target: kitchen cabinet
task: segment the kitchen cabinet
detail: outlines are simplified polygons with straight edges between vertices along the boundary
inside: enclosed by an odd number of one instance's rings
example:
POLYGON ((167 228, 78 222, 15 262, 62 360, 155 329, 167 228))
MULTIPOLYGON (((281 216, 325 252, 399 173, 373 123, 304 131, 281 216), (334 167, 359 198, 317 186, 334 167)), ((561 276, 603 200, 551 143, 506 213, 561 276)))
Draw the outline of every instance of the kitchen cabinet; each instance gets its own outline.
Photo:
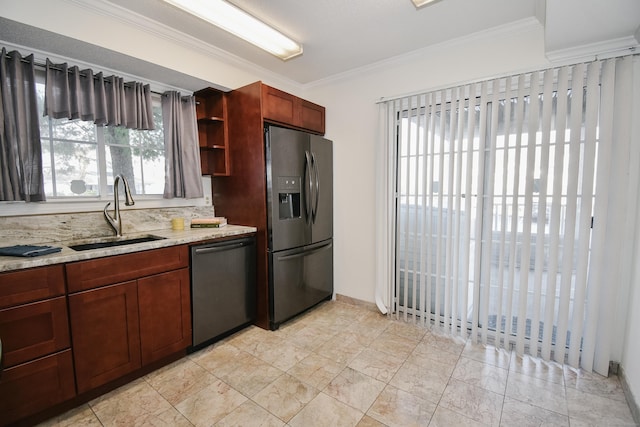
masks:
POLYGON ((141 367, 137 290, 136 281, 130 281, 124 283, 78 293, 69 296, 69 303, 77 385, 79 394, 116 379, 141 367))
POLYGON ((258 82, 231 91, 227 95, 227 117, 231 168, 234 172, 230 176, 213 180, 213 203, 216 208, 216 214, 227 217, 229 222, 257 227, 256 240, 256 325, 269 329, 269 286, 267 224, 267 206, 266 167, 264 141, 264 124, 268 122, 308 131, 318 134, 324 134, 324 108, 258 82), (317 111, 317 115, 311 114, 309 110, 317 111))
POLYGON ((0 425, 6 425, 74 397, 76 393, 71 353, 66 299, 64 285, 63 266, 49 266, 0 274, 0 338, 2 342, 3 357, 0 373, 0 425))
MULTIPOLYGON (((195 92, 199 142, 201 159, 202 174, 216 176, 230 176, 233 170, 230 145, 234 143, 230 138, 230 126, 228 118, 229 102, 231 92, 225 92, 210 87, 195 92)), ((264 120, 270 122, 319 134, 325 134, 325 108, 321 106, 256 81, 252 86, 260 89, 260 106, 264 120)), ((242 109, 244 105, 233 105, 233 108, 242 109)))
POLYGON ((67 349, 63 351, 6 369, 2 372, 0 384, 0 426, 9 425, 21 419, 39 412, 60 403, 73 398, 75 394, 74 376, 71 350, 67 349))
POLYGON ((192 341, 190 287, 189 269, 184 268, 178 270, 143 278, 138 280, 138 295, 142 364, 145 365, 175 353, 190 346, 192 341))
POLYGON ((294 128, 298 128, 315 133, 321 134, 325 134, 325 108, 321 106, 300 98, 293 95, 261 83, 263 116, 264 120, 294 128))
POLYGON ((11 306, 53 297, 65 294, 65 283, 63 265, 53 265, 51 266, 41 267, 2 273, 0 275, 0 309, 11 306))
POLYGON ((66 297, 62 296, 55 298, 0 310, 0 334, 3 345, 3 365, 7 367, 26 362, 48 354, 70 347, 66 297))
POLYGON ((196 100, 196 111, 198 130, 198 138, 200 148, 202 175, 225 176, 230 175, 228 141, 227 102, 227 97, 225 93, 219 90, 212 88, 206 88, 194 93, 196 100))
POLYGON ((71 263, 66 265, 69 293, 69 312, 78 392, 82 393, 119 378, 148 364, 186 349, 191 343, 191 325, 188 249, 185 245, 164 248, 71 263))

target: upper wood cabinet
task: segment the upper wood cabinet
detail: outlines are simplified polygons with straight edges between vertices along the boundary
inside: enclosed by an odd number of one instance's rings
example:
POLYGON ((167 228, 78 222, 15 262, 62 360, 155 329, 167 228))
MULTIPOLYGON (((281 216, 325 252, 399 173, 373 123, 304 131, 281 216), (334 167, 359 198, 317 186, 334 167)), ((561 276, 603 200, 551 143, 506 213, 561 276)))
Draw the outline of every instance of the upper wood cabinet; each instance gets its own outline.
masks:
POLYGON ((297 97, 293 95, 275 88, 262 84, 262 110, 264 120, 302 129, 323 135, 325 132, 325 108, 321 106, 297 97))
POLYGON ((230 175, 229 161, 228 138, 227 105, 227 98, 224 92, 213 88, 206 88, 199 91, 195 92, 196 100, 196 111, 198 127, 198 134, 201 158, 202 174, 206 175, 221 176, 226 176, 230 175))

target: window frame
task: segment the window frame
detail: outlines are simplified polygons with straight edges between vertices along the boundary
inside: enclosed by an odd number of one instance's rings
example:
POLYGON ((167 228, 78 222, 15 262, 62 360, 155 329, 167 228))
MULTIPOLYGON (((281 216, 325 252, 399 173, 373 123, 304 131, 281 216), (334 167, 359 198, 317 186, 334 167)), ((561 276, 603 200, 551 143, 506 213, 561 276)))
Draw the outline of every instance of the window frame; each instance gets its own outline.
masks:
MULTIPOLYGON (((113 194, 94 197, 89 196, 81 198, 57 197, 41 202, 7 201, 0 201, 0 217, 23 216, 50 214, 66 214, 82 212, 101 212, 107 203, 113 200, 113 194)), ((141 194, 135 196, 135 206, 126 209, 142 209, 211 206, 211 176, 202 175, 204 194, 202 198, 187 199, 177 198, 165 199, 162 194, 147 195, 141 194)), ((36 63, 44 63, 47 57, 55 62, 68 62, 83 68, 90 68, 97 72, 102 72, 106 75, 114 74, 122 77, 126 80, 146 81, 150 84, 152 92, 161 93, 171 90, 178 91, 184 95, 191 95, 193 91, 156 82, 120 71, 110 69, 93 64, 48 54, 47 52, 34 52, 36 63)), ((104 174, 105 172, 99 166, 99 173, 104 174)))

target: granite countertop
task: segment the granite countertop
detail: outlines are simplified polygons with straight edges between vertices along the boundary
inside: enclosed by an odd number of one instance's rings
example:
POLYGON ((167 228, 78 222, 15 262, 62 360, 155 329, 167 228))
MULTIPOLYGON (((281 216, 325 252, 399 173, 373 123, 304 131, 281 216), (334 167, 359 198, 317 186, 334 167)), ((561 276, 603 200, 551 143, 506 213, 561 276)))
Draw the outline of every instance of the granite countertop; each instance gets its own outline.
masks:
POLYGON ((22 269, 76 261, 135 252, 183 244, 187 244, 220 238, 256 232, 257 228, 253 227, 234 225, 229 225, 219 228, 203 228, 195 229, 189 228, 179 231, 164 229, 137 234, 125 235, 125 239, 151 235, 165 238, 148 242, 81 251, 72 250, 69 246, 75 244, 88 243, 88 241, 82 241, 51 243, 42 243, 45 245, 61 247, 63 251, 53 254, 35 257, 20 257, 0 256, 0 272, 12 271, 22 269))

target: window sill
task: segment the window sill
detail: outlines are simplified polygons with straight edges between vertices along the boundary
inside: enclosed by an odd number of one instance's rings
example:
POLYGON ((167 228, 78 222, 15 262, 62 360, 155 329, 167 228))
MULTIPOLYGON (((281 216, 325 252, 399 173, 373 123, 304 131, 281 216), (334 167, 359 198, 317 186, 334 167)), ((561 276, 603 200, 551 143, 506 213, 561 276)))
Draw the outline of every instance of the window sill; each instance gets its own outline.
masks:
MULTIPOLYGON (((109 201, 107 200, 94 200, 86 201, 50 201, 38 203, 10 202, 0 202, 0 217, 22 216, 52 214, 67 214, 83 212, 101 212, 109 201)), ((134 206, 124 206, 123 200, 121 206, 121 210, 163 208, 178 207, 207 206, 211 206, 210 198, 186 199, 147 199, 137 198, 134 206)), ((113 209, 113 200, 109 210, 113 209)))

